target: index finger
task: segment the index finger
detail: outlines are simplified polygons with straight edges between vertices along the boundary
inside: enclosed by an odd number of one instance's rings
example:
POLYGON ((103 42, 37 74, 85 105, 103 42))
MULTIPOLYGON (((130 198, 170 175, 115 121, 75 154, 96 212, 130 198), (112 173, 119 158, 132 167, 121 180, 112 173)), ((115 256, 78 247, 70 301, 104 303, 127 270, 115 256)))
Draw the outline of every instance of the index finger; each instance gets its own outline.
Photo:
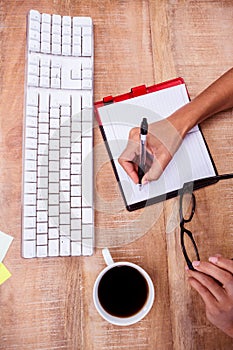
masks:
POLYGON ((232 288, 231 286, 233 282, 233 277, 231 272, 227 271, 216 265, 210 262, 201 262, 197 261, 199 262, 193 262, 193 267, 194 265, 195 269, 203 273, 212 277, 221 283, 225 289, 227 291, 231 292, 232 288))
POLYGON ((118 161, 119 163, 130 177, 134 182, 136 184, 137 184, 139 180, 138 178, 138 174, 136 170, 135 164, 131 161, 126 160, 121 158, 119 158, 118 161))
MULTIPOLYGON (((201 284, 199 289, 195 288, 195 285, 194 288, 200 293, 202 297, 206 304, 207 301, 210 297, 210 295, 216 299, 214 300, 221 301, 225 295, 224 290, 217 282, 213 280, 212 276, 208 275, 203 272, 198 272, 201 270, 195 271, 189 270, 188 272, 189 276, 190 276, 201 284), (203 298, 207 298, 206 300, 203 298)), ((192 281, 191 279, 190 282, 192 281)))
POLYGON ((127 145, 125 149, 118 159, 119 164, 121 165, 126 172, 136 184, 138 183, 138 179, 137 168, 136 160, 138 156, 139 152, 139 145, 135 142, 131 140, 129 140, 127 145))

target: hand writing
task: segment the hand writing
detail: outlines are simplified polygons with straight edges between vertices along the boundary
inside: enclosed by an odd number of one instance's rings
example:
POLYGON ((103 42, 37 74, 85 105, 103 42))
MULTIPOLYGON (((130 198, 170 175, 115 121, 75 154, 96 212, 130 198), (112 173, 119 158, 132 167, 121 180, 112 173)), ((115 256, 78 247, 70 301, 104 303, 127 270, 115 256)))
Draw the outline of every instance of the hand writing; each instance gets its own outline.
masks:
MULTIPOLYGON (((142 184, 146 183, 146 182, 158 179, 172 158, 182 141, 182 139, 179 133, 175 127, 168 119, 166 119, 150 124, 149 126, 146 144, 147 152, 147 157, 146 172, 142 180, 142 184)), ((138 183, 138 168, 140 152, 140 128, 133 128, 130 132, 127 146, 121 155, 118 160, 120 164, 135 183, 138 183)))
POLYGON ((189 280, 191 285, 200 295, 205 303, 206 311, 206 315, 209 321, 224 332, 233 338, 233 261, 222 257, 218 255, 209 258, 209 262, 193 262, 193 266, 197 271, 188 270, 189 280), (215 280, 219 281, 221 285, 215 281, 215 280))

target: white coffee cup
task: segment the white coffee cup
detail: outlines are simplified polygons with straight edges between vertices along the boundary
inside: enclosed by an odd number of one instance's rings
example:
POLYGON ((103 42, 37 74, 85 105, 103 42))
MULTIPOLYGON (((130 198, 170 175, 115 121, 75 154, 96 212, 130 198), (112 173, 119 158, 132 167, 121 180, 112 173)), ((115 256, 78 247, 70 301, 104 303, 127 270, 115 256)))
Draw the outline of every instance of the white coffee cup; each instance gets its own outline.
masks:
POLYGON ((114 262, 108 249, 104 248, 102 252, 104 259, 107 265, 100 273, 97 278, 94 285, 93 292, 93 298, 95 306, 100 315, 107 321, 112 324, 122 326, 126 326, 131 325, 139 321, 147 315, 151 308, 153 304, 154 300, 154 286, 152 281, 150 277, 146 271, 139 266, 133 263, 129 262, 114 262), (147 286, 147 296, 144 303, 140 309, 135 313, 127 317, 121 316, 116 316, 108 312, 102 305, 100 301, 99 294, 99 286, 104 276, 106 277, 106 273, 117 266, 121 267, 122 266, 127 266, 132 268, 139 272, 144 279, 147 286))

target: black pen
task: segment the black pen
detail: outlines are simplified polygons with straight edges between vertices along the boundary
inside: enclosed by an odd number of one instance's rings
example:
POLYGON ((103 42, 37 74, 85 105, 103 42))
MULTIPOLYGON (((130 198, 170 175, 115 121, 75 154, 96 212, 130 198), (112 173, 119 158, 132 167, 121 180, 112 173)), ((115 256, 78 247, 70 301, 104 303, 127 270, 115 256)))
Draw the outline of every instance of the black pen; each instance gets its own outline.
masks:
POLYGON ((147 118, 143 118, 140 128, 140 162, 138 168, 139 187, 140 191, 142 186, 142 185, 141 181, 145 173, 146 157, 146 139, 148 131, 148 127, 147 118))

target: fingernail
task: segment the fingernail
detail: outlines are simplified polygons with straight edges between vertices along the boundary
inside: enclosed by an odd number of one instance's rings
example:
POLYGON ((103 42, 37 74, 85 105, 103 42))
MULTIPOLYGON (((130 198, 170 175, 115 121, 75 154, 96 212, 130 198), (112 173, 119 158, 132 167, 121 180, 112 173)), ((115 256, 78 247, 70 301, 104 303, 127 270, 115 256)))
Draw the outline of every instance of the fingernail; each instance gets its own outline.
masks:
POLYGON ((208 261, 209 259, 209 263, 210 262, 214 264, 217 264, 218 260, 218 257, 214 256, 216 257, 209 257, 208 261))
POLYGON ((144 185, 148 183, 148 180, 145 179, 144 181, 142 178, 142 184, 144 185))
POLYGON ((200 265, 200 261, 193 261, 192 264, 194 267, 198 267, 200 265))

